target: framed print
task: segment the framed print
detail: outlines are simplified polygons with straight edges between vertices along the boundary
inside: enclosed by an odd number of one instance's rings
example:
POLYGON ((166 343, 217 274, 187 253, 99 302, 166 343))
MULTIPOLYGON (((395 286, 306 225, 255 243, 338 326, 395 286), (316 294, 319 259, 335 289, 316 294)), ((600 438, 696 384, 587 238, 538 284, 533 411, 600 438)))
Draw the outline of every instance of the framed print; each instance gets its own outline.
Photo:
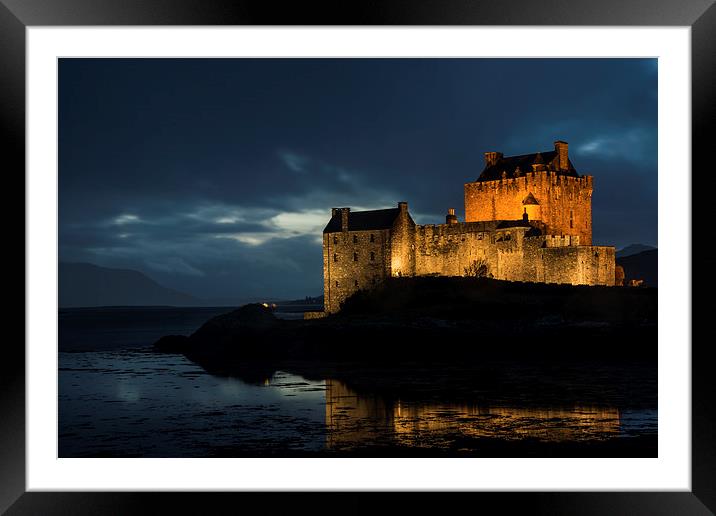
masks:
MULTIPOLYGON (((332 491, 337 503, 368 504, 375 491, 469 492, 481 503, 519 505, 536 513, 709 513, 715 506, 710 364, 695 315, 708 311, 712 260, 704 253, 709 185, 707 136, 715 118, 712 88, 716 10, 710 1, 648 6, 633 2, 596 9, 586 2, 555 9, 527 2, 357 6, 354 12, 309 4, 274 12, 251 2, 178 2, 169 7, 146 3, 4 2, 0 9, 4 70, 2 110, 13 177, 25 177, 25 347, 10 344, 4 388, 2 508, 12 514, 140 511, 151 498, 191 512, 256 491, 332 491)), ((275 498, 286 509, 307 498, 295 494, 275 498)))

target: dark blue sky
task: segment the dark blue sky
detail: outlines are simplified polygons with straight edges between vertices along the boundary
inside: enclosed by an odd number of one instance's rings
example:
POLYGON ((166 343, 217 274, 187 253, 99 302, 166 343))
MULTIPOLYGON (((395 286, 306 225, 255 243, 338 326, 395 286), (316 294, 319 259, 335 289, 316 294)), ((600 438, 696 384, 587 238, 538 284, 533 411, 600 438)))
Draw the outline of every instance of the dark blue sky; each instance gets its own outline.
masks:
POLYGON ((623 246, 633 243, 657 244, 657 61, 653 59, 61 59, 59 67, 59 203, 60 259, 141 270, 164 284, 205 298, 298 297, 322 293, 321 231, 334 205, 368 209, 390 207, 405 199, 417 223, 442 223, 446 207, 454 207, 463 220, 463 183, 476 179, 483 166, 483 152, 494 150, 511 155, 552 149, 556 138, 570 142, 570 157, 579 173, 594 175, 593 222, 595 244, 623 246))

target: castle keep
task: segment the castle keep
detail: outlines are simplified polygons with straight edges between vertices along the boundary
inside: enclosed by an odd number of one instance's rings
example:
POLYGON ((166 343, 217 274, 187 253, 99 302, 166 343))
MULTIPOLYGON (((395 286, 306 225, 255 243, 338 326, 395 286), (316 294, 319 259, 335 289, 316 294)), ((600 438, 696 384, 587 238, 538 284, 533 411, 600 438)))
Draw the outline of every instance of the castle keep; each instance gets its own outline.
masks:
POLYGON ((485 152, 485 167, 477 180, 464 185, 465 221, 460 223, 453 209, 449 209, 444 224, 417 225, 410 216, 406 202, 399 202, 397 208, 356 212, 351 212, 350 208, 333 208, 331 218, 323 232, 324 305, 326 314, 337 312, 342 302, 355 291, 373 286, 388 277, 426 275, 457 276, 476 275, 511 281, 559 283, 578 285, 615 285, 615 249, 611 246, 592 246, 591 199, 593 184, 592 177, 579 175, 569 159, 567 142, 555 141, 553 151, 506 157, 497 152, 485 152))

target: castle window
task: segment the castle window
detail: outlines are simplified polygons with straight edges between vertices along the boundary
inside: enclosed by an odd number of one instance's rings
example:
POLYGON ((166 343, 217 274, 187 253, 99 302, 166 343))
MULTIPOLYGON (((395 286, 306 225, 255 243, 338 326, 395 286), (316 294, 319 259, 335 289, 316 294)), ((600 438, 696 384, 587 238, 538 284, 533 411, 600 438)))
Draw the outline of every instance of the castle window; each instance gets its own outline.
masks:
POLYGON ((338 261, 338 257, 336 253, 334 253, 333 256, 333 261, 336 262, 338 261))
POLYGON ((338 243, 338 239, 336 235, 334 235, 333 238, 333 243, 336 244, 338 243))
POLYGON ((570 210, 570 228, 573 228, 573 212, 574 211, 570 210))
POLYGON ((354 286, 357 287, 358 287, 358 280, 355 280, 354 282, 354 286))
POLYGON ((370 242, 374 242, 375 241, 375 237, 374 234, 371 234, 370 237, 370 242))
POLYGON ((353 261, 358 261, 358 255, 359 254, 355 253, 353 255, 353 261))
POLYGON ((353 235, 353 243, 355 243, 353 244, 358 243, 358 239, 357 235, 353 235))
POLYGON ((376 253, 372 252, 370 254, 370 260, 373 261, 375 260, 375 254, 376 253))
POLYGON ((339 287, 339 283, 337 280, 335 283, 335 287, 337 288, 339 287))

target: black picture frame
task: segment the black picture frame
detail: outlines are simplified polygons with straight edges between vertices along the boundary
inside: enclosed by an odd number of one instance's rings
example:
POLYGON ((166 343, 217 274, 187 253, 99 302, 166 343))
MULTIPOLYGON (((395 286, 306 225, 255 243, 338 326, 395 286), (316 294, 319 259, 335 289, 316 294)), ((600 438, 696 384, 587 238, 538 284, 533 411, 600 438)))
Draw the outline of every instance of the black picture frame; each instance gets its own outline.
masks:
MULTIPOLYGON (((706 253, 710 238, 709 196, 713 191, 712 135, 716 118, 716 9, 713 0, 552 0, 541 2, 525 0, 401 0, 274 4, 270 1, 223 0, 0 0, 0 111, 5 185, 8 199, 24 192, 25 146, 25 28, 33 26, 140 25, 472 25, 683 26, 691 27, 692 73, 692 273, 692 307, 692 486, 691 492, 490 493, 450 494, 462 498, 449 503, 477 503, 478 508, 499 507, 501 512, 527 511, 531 513, 568 514, 708 514, 716 512, 716 439, 714 431, 714 378, 707 337, 698 336, 714 302, 708 299, 714 285, 713 273, 716 261, 706 253)), ((152 504, 161 503, 162 513, 206 513, 248 509, 255 503, 269 503, 271 513, 304 507, 314 510, 331 507, 340 512, 365 512, 375 509, 384 496, 377 493, 324 493, 319 503, 311 493, 275 494, 256 501, 257 493, 131 493, 25 492, 25 353, 19 337, 3 341, 3 368, 0 377, 0 510, 10 514, 131 514, 153 511, 152 504)), ((18 221, 18 209, 5 202, 7 228, 26 234, 18 221)), ((26 254, 14 245, 6 257, 14 268, 25 270, 26 254)), ((426 506, 425 494, 416 492, 402 504, 426 506)), ((13 302, 10 311, 24 311, 25 303, 13 302)), ((688 171, 668 171, 688 178, 688 171)), ((5 320, 21 320, 20 314, 5 320)), ((688 346, 688 341, 670 345, 688 346)))

